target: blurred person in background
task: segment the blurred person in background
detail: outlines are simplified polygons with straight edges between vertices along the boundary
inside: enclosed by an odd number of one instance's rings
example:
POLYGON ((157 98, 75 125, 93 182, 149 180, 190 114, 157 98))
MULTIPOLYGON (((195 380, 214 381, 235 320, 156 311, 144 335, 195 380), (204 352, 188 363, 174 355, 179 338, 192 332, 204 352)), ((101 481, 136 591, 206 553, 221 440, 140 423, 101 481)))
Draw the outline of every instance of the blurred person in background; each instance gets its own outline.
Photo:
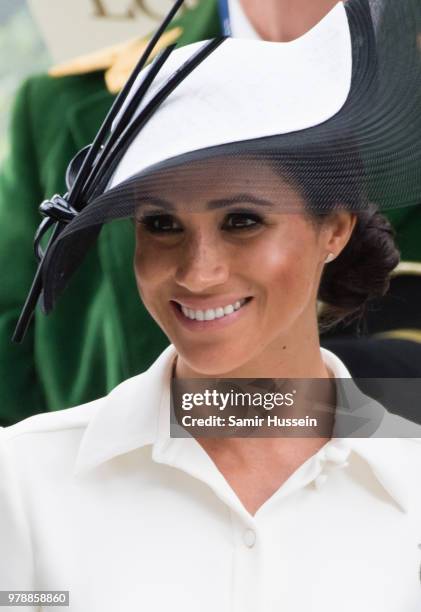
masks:
MULTIPOLYGON (((29 249, 40 220, 38 206, 44 199, 67 190, 62 177, 71 158, 82 148, 90 144, 106 114, 147 44, 148 38, 143 38, 112 46, 54 67, 49 74, 30 78, 22 86, 16 98, 10 132, 10 153, 0 175, 0 259, 2 274, 0 301, 0 425, 8 425, 36 413, 84 403, 105 394, 121 381, 147 369, 169 342, 139 301, 132 272, 133 234, 131 226, 126 220, 104 227, 95 247, 67 290, 66 298, 47 320, 39 311, 23 345, 12 345, 10 339, 37 265, 29 249), (10 276, 10 264, 15 270, 10 276)), ((344 328, 323 343, 342 358, 357 378, 363 370, 365 376, 421 376, 421 325, 417 305, 421 304, 421 250, 418 245, 421 219, 419 210, 398 211, 388 214, 397 231, 397 237, 403 258, 412 262, 402 267, 404 291, 411 295, 410 303, 403 309, 401 297, 392 301, 370 317, 370 331, 384 336, 356 340, 344 328)), ((335 4, 337 0, 220 0, 201 0, 176 18, 170 25, 160 47, 176 42, 180 46, 221 35, 283 41, 291 41, 304 34, 322 19, 335 4)))
POLYGON ((0 162, 4 159, 7 153, 7 125, 15 92, 21 82, 31 74, 45 70, 51 63, 48 52, 25 4, 25 0, 3 0, 0 4, 0 162), (13 66, 10 60, 13 56, 13 66))

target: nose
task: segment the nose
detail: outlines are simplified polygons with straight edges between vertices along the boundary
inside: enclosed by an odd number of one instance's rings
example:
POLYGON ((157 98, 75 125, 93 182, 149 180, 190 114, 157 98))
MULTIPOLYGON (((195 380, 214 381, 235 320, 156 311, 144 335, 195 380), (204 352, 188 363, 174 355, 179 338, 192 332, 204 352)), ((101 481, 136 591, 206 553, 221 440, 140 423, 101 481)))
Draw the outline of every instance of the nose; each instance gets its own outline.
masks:
POLYGON ((199 234, 190 240, 188 245, 184 245, 183 251, 176 269, 175 280, 178 284, 192 292, 201 292, 211 287, 225 283, 229 275, 229 267, 228 254, 221 243, 216 238, 203 234, 199 234))

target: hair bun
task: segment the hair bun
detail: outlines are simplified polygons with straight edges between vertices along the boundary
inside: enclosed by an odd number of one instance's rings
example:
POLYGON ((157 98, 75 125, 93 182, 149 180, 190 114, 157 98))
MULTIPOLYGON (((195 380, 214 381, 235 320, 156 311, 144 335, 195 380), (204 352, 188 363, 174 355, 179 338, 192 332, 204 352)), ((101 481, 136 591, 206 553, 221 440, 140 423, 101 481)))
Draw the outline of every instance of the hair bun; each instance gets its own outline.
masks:
POLYGON ((340 255, 331 263, 324 268, 319 291, 319 299, 324 305, 321 313, 320 322, 323 328, 329 327, 345 319, 349 321, 360 317, 364 314, 367 304, 371 300, 384 296, 389 289, 391 273, 399 263, 400 255, 394 240, 395 233, 388 219, 380 213, 373 204, 369 204, 367 209, 358 213, 356 226, 348 243, 340 255))

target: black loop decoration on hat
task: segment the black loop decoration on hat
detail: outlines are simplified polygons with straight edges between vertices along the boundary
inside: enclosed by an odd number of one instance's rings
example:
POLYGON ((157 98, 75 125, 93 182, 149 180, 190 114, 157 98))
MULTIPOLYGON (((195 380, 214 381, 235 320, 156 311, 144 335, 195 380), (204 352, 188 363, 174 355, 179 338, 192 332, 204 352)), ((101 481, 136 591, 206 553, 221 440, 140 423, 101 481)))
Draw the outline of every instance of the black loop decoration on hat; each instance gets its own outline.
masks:
POLYGON ((56 194, 51 199, 43 201, 39 208, 41 214, 46 217, 50 218, 61 223, 69 223, 79 212, 70 205, 66 198, 56 194))
POLYGON ((45 256, 45 252, 40 245, 42 240, 49 230, 55 223, 54 219, 47 217, 42 221, 37 230, 35 235, 34 242, 34 251, 35 257, 38 262, 41 262, 45 256))
POLYGON ((38 228, 34 238, 34 250, 35 256, 38 262, 41 262, 44 258, 46 254, 46 250, 43 250, 41 246, 41 242, 51 227, 57 223, 62 226, 63 226, 73 220, 78 213, 74 208, 70 206, 67 200, 67 194, 63 197, 57 194, 50 199, 43 201, 39 208, 40 213, 45 217, 38 228))

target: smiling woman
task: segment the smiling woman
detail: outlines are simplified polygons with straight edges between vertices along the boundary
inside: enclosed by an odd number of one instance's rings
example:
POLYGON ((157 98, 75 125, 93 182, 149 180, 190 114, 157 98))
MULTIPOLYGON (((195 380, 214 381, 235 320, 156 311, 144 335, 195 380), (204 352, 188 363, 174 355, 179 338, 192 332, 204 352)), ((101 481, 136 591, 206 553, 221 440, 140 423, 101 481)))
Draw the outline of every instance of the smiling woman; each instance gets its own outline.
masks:
MULTIPOLYGON (((159 186, 157 194, 142 195, 135 217, 137 221, 136 276, 140 294, 149 311, 183 356, 197 354, 196 372, 208 375, 279 377, 286 375, 285 364, 288 363, 289 376, 313 377, 324 371, 315 354, 319 349, 316 302, 319 297, 327 306, 322 318, 322 324, 360 313, 371 298, 383 295, 387 291, 390 274, 400 260, 390 225, 374 206, 364 202, 361 183, 351 177, 344 189, 339 183, 330 194, 324 181, 312 182, 304 172, 283 169, 257 160, 251 173, 249 165, 240 159, 214 164, 210 174, 206 166, 198 165, 195 180, 204 187, 200 194, 185 189, 186 180, 182 173, 169 184, 159 186), (295 366, 291 358, 292 346, 296 356, 303 355, 295 366), (242 185, 246 192, 239 193, 236 185, 242 185), (266 343, 271 349, 266 353, 263 349, 266 343)), ((334 177, 337 164, 334 158, 323 157, 321 148, 317 167, 334 177)), ((185 376, 193 374, 194 367, 184 368, 179 360, 178 366, 185 376)), ((194 179, 190 167, 189 180, 194 179)))
POLYGON ((42 204, 45 217, 35 244, 42 261, 21 321, 24 327, 41 288, 44 310, 50 311, 105 222, 133 217, 136 236, 134 271, 141 300, 172 343, 148 371, 122 383, 104 399, 55 414, 39 415, 1 432, 0 452, 0 590, 70 590, 70 609, 77 612, 88 610, 263 611, 354 612, 359 609, 387 612, 415 612, 419 607, 420 467, 419 430, 360 393, 339 357, 320 347, 317 308, 319 298, 329 307, 329 320, 358 314, 373 296, 383 295, 398 258, 390 227, 379 211, 391 205, 390 188, 399 207, 420 201, 419 107, 408 104, 409 94, 418 92, 421 79, 418 61, 413 63, 412 19, 421 7, 401 2, 395 10, 397 41, 392 57, 405 60, 396 71, 381 71, 388 53, 377 44, 371 7, 365 0, 352 0, 345 6, 339 3, 312 31, 288 45, 240 40, 212 41, 162 53, 148 69, 134 74, 94 143, 74 160, 67 174, 69 193, 42 204), (177 384, 188 384, 188 400, 194 384, 210 385, 216 377, 234 398, 244 378, 261 393, 279 381, 287 404, 265 421, 261 404, 244 419, 229 421, 233 433, 217 435, 227 413, 202 401, 216 395, 206 389, 199 404, 199 420, 192 411, 181 421, 210 426, 212 435, 170 435, 177 384), (248 435, 262 421, 279 429, 266 437, 248 435), (40 237, 55 224, 46 253, 40 250, 40 237), (299 382, 288 394, 289 378, 299 382), (310 436, 295 430, 307 424, 310 436), (400 104, 402 89, 409 93, 400 104))
POLYGON ((159 190, 159 199, 149 192, 148 197, 137 209, 135 272, 141 297, 149 311, 176 347, 179 355, 177 373, 184 377, 197 375, 238 377, 319 377, 325 372, 320 356, 316 311, 316 303, 321 276, 328 255, 338 256, 350 238, 356 217, 345 211, 337 211, 315 223, 316 216, 309 209, 299 189, 286 182, 270 166, 256 163, 251 180, 248 166, 239 160, 231 163, 223 174, 223 188, 216 177, 223 171, 223 163, 210 181, 205 168, 199 170, 198 182, 207 185, 200 198, 185 189, 181 180, 159 190), (247 193, 237 193, 237 183, 242 184, 247 193), (287 202, 287 212, 283 212, 282 201, 287 202), (273 200, 277 191, 280 199, 273 200))

